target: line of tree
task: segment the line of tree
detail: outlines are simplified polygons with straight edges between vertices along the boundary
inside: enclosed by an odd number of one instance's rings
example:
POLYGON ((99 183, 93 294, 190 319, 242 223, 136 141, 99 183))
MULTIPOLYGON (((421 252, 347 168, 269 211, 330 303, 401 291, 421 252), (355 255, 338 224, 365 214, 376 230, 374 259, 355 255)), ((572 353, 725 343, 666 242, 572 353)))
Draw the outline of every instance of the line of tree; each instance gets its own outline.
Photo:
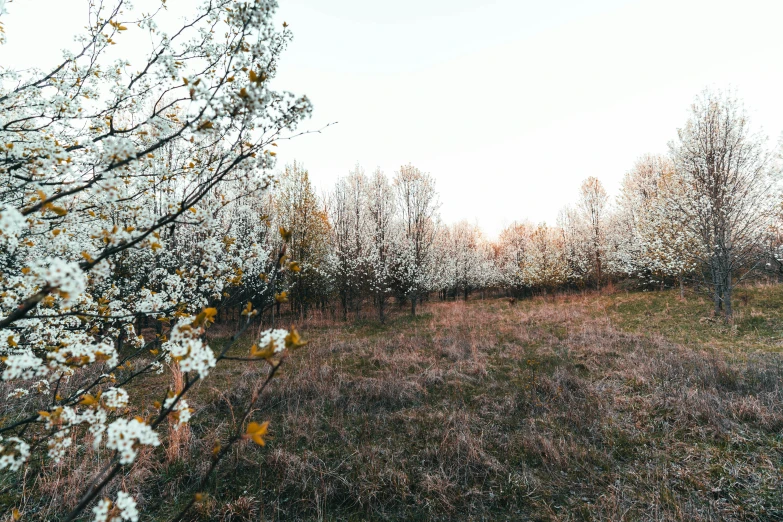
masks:
POLYGON ((598 178, 589 177, 580 186, 576 203, 561 210, 556 225, 515 222, 502 231, 496 241, 488 241, 477 225, 464 221, 450 225, 442 223, 438 215, 439 201, 433 178, 410 164, 402 166, 390 178, 378 168, 370 175, 358 164, 322 198, 317 198, 303 165, 294 163, 281 174, 277 188, 272 190, 270 209, 287 208, 287 215, 278 217, 281 226, 291 227, 295 245, 308 239, 309 248, 295 252, 304 269, 291 285, 291 310, 301 315, 311 306, 329 307, 344 318, 361 315, 364 308, 372 307, 383 322, 389 300, 408 305, 415 316, 417 304, 433 297, 467 299, 472 292, 500 291, 517 297, 569 288, 600 288, 610 282, 624 281, 647 287, 679 286, 681 294, 688 285, 709 289, 714 300, 714 314, 732 318, 732 288, 747 277, 764 272, 781 275, 781 202, 776 179, 781 164, 759 135, 752 132, 739 100, 723 93, 706 91, 692 104, 690 117, 665 155, 643 155, 625 176, 618 197, 612 202, 598 178))

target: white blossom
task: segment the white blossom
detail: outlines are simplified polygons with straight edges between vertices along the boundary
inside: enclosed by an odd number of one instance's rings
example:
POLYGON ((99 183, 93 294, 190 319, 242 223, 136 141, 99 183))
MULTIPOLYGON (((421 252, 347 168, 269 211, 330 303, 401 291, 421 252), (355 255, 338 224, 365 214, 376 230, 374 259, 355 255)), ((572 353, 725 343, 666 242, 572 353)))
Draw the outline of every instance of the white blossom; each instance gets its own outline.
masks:
POLYGON ((159 446, 160 442, 158 434, 147 424, 135 418, 130 420, 122 419, 117 419, 109 425, 106 431, 106 448, 118 451, 120 464, 129 464, 134 461, 138 453, 138 445, 159 446))
POLYGON ((30 446, 20 438, 16 437, 11 437, 5 440, 0 435, 0 471, 7 468, 11 471, 16 471, 20 469, 22 465, 26 462, 30 455, 30 446))

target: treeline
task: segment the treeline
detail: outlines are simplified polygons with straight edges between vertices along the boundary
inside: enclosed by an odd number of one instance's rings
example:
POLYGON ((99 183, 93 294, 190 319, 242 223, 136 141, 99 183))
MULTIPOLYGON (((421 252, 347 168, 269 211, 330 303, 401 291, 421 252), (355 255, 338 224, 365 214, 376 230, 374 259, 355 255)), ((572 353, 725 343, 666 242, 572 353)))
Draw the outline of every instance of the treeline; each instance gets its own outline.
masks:
MULTIPOLYGON (((516 222, 504 229, 495 242, 487 239, 478 226, 465 221, 445 225, 438 216, 439 201, 433 177, 411 165, 404 165, 390 177, 379 169, 369 174, 358 164, 323 197, 316 195, 305 167, 296 162, 284 168, 264 205, 254 210, 271 230, 283 229, 291 233, 290 254, 299 264, 288 280, 288 305, 293 313, 305 316, 311 307, 328 308, 345 318, 371 307, 383 322, 389 303, 407 304, 414 315, 419 302, 432 298, 467 298, 473 292, 499 291, 515 297, 570 288, 598 287, 618 280, 654 288, 695 285, 710 289, 715 301, 715 312, 731 316, 731 290, 737 282, 761 270, 779 277, 783 275, 780 200, 774 177, 780 166, 761 138, 752 133, 738 100, 721 94, 706 92, 693 104, 691 116, 666 155, 645 155, 627 172, 617 199, 612 203, 600 181, 591 177, 582 182, 575 204, 562 210, 555 225, 516 222)), ((267 232, 256 235, 233 227, 239 241, 278 237, 267 232)))

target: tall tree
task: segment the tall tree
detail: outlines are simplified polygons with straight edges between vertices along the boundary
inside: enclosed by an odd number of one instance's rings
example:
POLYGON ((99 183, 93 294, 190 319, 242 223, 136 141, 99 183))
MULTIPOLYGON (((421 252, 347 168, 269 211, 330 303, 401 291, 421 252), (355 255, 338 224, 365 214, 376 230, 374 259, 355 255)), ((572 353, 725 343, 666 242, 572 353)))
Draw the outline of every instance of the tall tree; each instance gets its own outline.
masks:
POLYGON ((723 314, 726 319, 732 318, 732 292, 737 280, 741 280, 759 261, 759 245, 773 218, 775 185, 771 172, 771 156, 765 148, 763 139, 751 130, 747 114, 736 98, 721 92, 704 91, 691 106, 691 115, 684 127, 678 130, 678 139, 669 145, 678 175, 673 182, 681 185, 672 193, 681 195, 672 202, 686 217, 685 221, 701 243, 699 259, 705 267, 705 278, 712 290, 715 315, 723 314))
POLYGON ((391 291, 392 279, 391 273, 394 257, 394 246, 396 239, 394 226, 397 215, 397 210, 394 191, 385 174, 378 167, 368 181, 366 199, 368 219, 369 241, 369 252, 368 256, 371 266, 370 287, 378 308, 379 319, 381 323, 385 322, 385 307, 387 299, 391 291))
POLYGON ((542 223, 531 233, 530 244, 523 261, 520 265, 523 279, 529 288, 541 290, 544 294, 565 284, 571 275, 565 254, 564 240, 561 232, 542 223))
POLYGON ((611 267, 615 273, 629 275, 663 286, 666 279, 678 279, 682 296, 684 279, 697 268, 693 254, 699 247, 697 239, 687 225, 684 214, 672 203, 684 196, 672 191, 681 189, 681 184, 672 182, 676 175, 672 160, 665 156, 647 154, 640 158, 626 175, 622 184, 616 212, 613 216, 611 267))
POLYGON ((428 289, 429 265, 436 228, 438 202, 433 178, 428 174, 409 164, 401 167, 394 177, 394 185, 401 224, 401 239, 398 273, 404 294, 411 304, 411 314, 415 316, 417 303, 428 289))
POLYGON ((299 270, 291 274, 293 284, 290 297, 291 309, 306 317, 309 307, 324 297, 325 261, 329 251, 329 241, 330 227, 328 217, 319 198, 315 193, 309 178, 309 172, 300 164, 295 162, 286 166, 279 178, 279 186, 274 194, 276 214, 279 226, 290 234, 289 245, 289 255, 299 263, 299 270))
POLYGON ((606 229, 608 213, 608 196, 600 181, 594 177, 589 177, 582 184, 580 188, 580 197, 578 205, 583 223, 585 235, 593 263, 593 276, 595 280, 596 288, 600 288, 603 277, 605 250, 606 229))
POLYGON ((526 285, 521 268, 527 256, 534 227, 529 223, 525 222, 521 223, 515 222, 500 232, 497 244, 497 258, 498 268, 503 286, 510 291, 513 296, 520 297, 526 285))
POLYGON ((342 305, 344 319, 347 319, 348 308, 353 307, 358 315, 361 300, 368 283, 369 274, 368 243, 369 224, 366 197, 369 182, 361 167, 358 165, 345 177, 339 179, 327 200, 328 211, 332 226, 332 249, 333 259, 332 268, 336 289, 342 305))

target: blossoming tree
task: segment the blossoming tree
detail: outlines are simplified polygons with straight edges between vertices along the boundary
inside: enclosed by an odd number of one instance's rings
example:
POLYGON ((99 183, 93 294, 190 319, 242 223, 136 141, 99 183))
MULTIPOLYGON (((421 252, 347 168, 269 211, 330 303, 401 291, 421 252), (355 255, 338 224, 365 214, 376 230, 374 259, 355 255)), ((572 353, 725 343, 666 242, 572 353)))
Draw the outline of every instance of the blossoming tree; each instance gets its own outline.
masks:
MULTIPOLYGON (((135 498, 119 488, 115 478, 133 465, 141 449, 165 444, 159 428, 168 418, 185 424, 192 413, 185 396, 195 383, 209 376, 259 311, 252 302, 265 306, 285 296, 276 290, 281 274, 297 267, 286 258, 287 229, 281 230, 283 244, 273 252, 251 240, 238 255, 224 216, 229 212, 241 214, 240 201, 262 194, 271 181, 265 173, 274 166, 276 140, 287 138, 312 109, 307 98, 271 89, 278 60, 292 33, 272 24, 275 0, 207 0, 194 7, 182 24, 172 29, 158 25, 166 0, 150 13, 137 12, 124 0, 109 2, 89 2, 89 24, 77 40, 78 47, 49 68, 21 71, 0 69, 0 351, 0 376, 15 388, 4 401, 0 433, 0 473, 14 473, 0 509, 22 515, 25 491, 19 481, 22 474, 42 474, 74 448, 90 445, 102 453, 106 465, 94 477, 85 477, 85 489, 65 520, 73 520, 91 508, 96 520, 138 520, 135 498), (247 300, 242 327, 217 354, 209 345, 205 332, 246 267, 236 265, 241 256, 265 277, 257 289, 271 298, 247 300), (131 388, 134 381, 171 366, 185 375, 181 390, 131 388), (135 32, 143 32, 151 47, 141 62, 113 58, 109 50, 135 32), (151 340, 140 335, 144 320, 169 324, 165 334, 151 340), (141 407, 145 414, 130 416, 141 407)), ((262 444, 267 424, 251 421, 250 412, 288 350, 302 344, 295 330, 271 330, 260 333, 247 359, 271 365, 233 430, 215 451, 201 485, 233 444, 246 437, 262 444)))

